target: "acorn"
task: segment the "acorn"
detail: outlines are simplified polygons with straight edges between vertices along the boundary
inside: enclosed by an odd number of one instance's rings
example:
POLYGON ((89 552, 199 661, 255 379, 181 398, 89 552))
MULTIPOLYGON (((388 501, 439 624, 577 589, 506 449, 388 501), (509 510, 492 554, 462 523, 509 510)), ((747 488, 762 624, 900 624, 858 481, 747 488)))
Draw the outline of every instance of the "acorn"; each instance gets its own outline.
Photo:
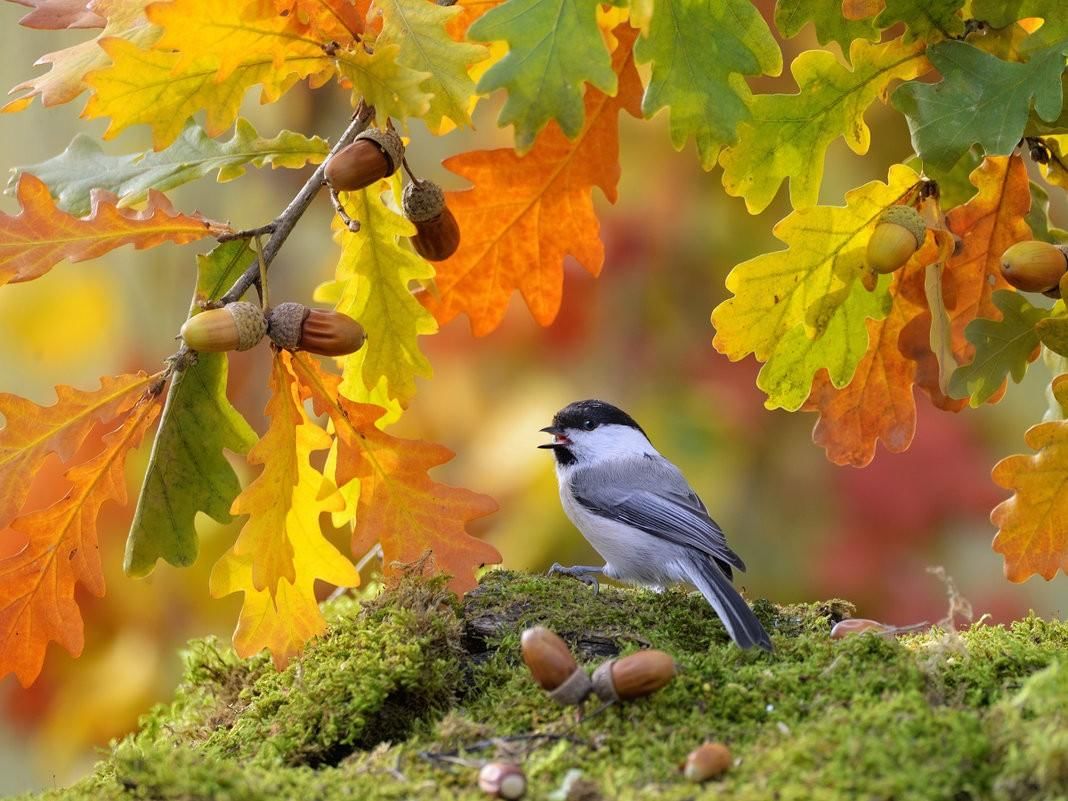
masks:
POLYGON ((267 332, 272 341, 281 348, 288 350, 302 350, 325 356, 342 356, 359 350, 367 339, 363 327, 348 315, 335 311, 310 308, 300 303, 286 302, 272 308, 267 316, 267 332))
POLYGON ((1064 247, 1059 247, 1044 241, 1034 240, 1019 242, 1006 249, 1001 258, 1001 272, 1006 281, 1019 290, 1031 292, 1047 292, 1056 288, 1068 269, 1068 256, 1064 247))
POLYGON ((577 705, 583 702, 592 690, 591 682, 585 671, 580 668, 566 644, 557 634, 542 626, 525 629, 521 636, 521 650, 523 659, 537 684, 545 690, 553 700, 562 705, 577 705))
POLYGON ((232 302, 221 308, 205 310, 188 319, 180 329, 180 336, 191 350, 202 352, 221 352, 233 350, 243 351, 252 348, 262 339, 267 329, 267 322, 260 307, 250 302, 232 302))
POLYGON ((512 763, 500 762, 490 762, 482 767, 479 773, 478 782, 480 789, 486 793, 502 799, 519 799, 525 794, 527 783, 526 778, 520 767, 512 763))
POLYGON ((865 632, 886 633, 892 630, 892 627, 876 621, 867 619, 847 619, 839 621, 833 627, 829 636, 833 639, 840 639, 851 635, 865 632))
POLYGON ((720 776, 728 770, 732 762, 732 757, 729 747, 716 741, 701 745, 689 753, 682 769, 685 777, 692 782, 699 783, 720 776))
POLYGON ((429 261, 443 261, 456 252, 460 241, 460 229, 454 216, 445 203, 444 193, 440 186, 430 181, 424 181, 408 183, 403 193, 402 206, 404 214, 416 227, 416 235, 411 238, 412 245, 419 254, 429 261))
POLYGON ((866 264, 877 273, 888 274, 902 267, 923 243, 926 233, 926 225, 920 213, 910 206, 897 205, 888 207, 881 215, 873 232, 868 241, 866 251, 866 264))
POLYGON ((592 678, 594 692, 605 702, 630 700, 649 695, 667 685, 676 674, 676 665, 670 654, 657 650, 644 650, 619 659, 610 659, 601 664, 595 671, 592 678))
POLYGON ((369 128, 358 135, 354 141, 328 160, 324 174, 327 183, 336 191, 355 191, 366 187, 383 178, 390 176, 400 167, 404 154, 404 145, 399 135, 391 129, 369 128))

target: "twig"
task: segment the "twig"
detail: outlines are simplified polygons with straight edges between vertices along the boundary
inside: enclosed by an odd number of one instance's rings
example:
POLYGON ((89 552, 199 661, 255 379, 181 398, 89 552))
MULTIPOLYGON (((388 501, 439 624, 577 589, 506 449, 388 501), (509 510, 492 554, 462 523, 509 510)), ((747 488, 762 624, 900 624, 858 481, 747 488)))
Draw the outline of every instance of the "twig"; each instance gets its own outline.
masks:
POLYGON ((217 237, 217 241, 220 243, 242 239, 250 239, 263 234, 272 234, 276 227, 276 222, 273 221, 257 228, 245 229, 221 235, 217 237))
MULTIPOLYGON (((275 220, 259 229, 252 229, 248 237, 227 236, 234 238, 249 238, 257 232, 262 233, 270 231, 271 235, 261 254, 264 272, 268 269, 271 263, 300 218, 305 212, 324 184, 324 177, 326 166, 333 155, 354 141, 358 134, 367 128, 374 116, 374 108, 361 103, 348 126, 339 138, 327 157, 316 169, 298 193, 275 220)), ((250 287, 259 283, 260 264, 258 259, 237 279, 233 285, 214 305, 222 306, 240 299, 250 287)))

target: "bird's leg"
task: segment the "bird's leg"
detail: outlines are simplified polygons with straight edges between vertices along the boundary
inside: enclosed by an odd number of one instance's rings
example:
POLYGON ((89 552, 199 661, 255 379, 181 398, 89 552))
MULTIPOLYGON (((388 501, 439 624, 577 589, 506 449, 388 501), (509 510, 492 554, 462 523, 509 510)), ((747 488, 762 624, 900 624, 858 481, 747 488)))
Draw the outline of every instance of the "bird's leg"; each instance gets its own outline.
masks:
POLYGON ((572 577, 592 587, 595 595, 599 593, 599 582, 597 576, 603 574, 604 570, 604 566, 586 566, 578 565, 566 567, 558 563, 554 563, 549 570, 547 575, 551 576, 559 574, 572 577))

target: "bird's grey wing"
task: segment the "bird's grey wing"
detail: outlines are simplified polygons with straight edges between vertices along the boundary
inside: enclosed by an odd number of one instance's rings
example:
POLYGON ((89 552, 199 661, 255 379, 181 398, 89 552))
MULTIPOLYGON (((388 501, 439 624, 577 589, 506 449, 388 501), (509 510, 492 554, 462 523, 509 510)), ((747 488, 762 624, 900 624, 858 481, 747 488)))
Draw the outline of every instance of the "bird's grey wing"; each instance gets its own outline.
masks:
POLYGON ((571 488, 577 502, 594 514, 631 525, 647 533, 676 544, 697 549, 741 570, 746 569, 743 561, 729 547, 720 526, 708 515, 703 504, 677 469, 665 459, 624 459, 576 471, 571 478, 571 488))

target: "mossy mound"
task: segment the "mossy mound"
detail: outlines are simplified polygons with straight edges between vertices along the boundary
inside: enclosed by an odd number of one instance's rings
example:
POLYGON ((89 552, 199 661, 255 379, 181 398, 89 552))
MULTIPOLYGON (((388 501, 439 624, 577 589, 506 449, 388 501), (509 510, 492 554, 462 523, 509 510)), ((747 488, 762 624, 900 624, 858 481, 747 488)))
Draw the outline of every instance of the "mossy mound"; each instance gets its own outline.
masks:
POLYGON ((139 732, 120 741, 89 778, 41 799, 227 799, 484 799, 475 782, 479 763, 498 757, 521 762, 530 782, 529 797, 585 801, 603 799, 892 799, 896 801, 1056 799, 1068 795, 1068 661, 1058 662, 1068 645, 1068 624, 1029 617, 1008 628, 978 625, 959 633, 934 630, 895 639, 868 633, 832 642, 829 627, 851 611, 845 602, 778 607, 763 601, 754 605, 778 649, 772 654, 735 648, 701 597, 678 590, 662 593, 604 588, 597 597, 579 583, 500 571, 488 573, 478 589, 459 603, 435 581, 407 580, 369 604, 342 599, 327 607, 331 628, 285 671, 275 672, 265 657, 242 661, 214 641, 194 641, 187 654, 186 675, 173 701, 147 714, 139 732), (519 632, 536 623, 559 632, 589 667, 607 656, 653 646, 674 654, 682 672, 668 687, 649 698, 600 710, 591 702, 584 717, 555 705, 534 685, 519 658, 519 632), (724 778, 699 786, 685 782, 677 768, 689 750, 709 738, 729 743, 737 762, 724 778))

